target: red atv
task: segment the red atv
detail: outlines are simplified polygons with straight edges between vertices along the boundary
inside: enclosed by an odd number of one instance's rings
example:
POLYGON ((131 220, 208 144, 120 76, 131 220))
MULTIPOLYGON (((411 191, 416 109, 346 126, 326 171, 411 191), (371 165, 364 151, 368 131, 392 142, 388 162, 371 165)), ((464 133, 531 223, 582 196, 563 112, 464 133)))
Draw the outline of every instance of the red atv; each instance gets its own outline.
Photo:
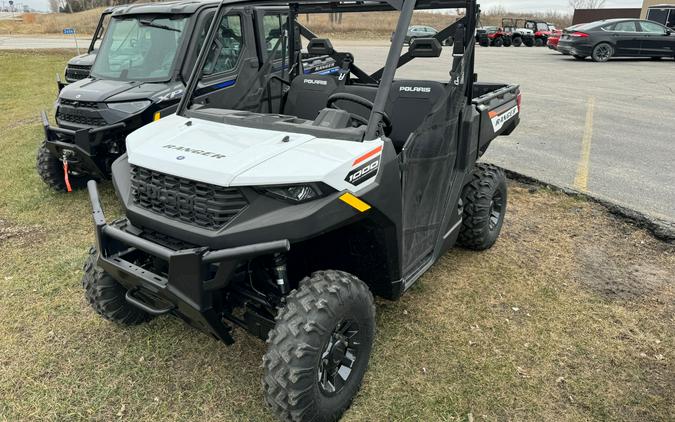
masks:
POLYGON ((510 35, 503 30, 503 28, 493 27, 483 27, 476 30, 476 37, 478 40, 480 46, 487 47, 491 46, 494 47, 503 47, 501 46, 510 47, 512 44, 512 39, 510 35))
POLYGON ((551 35, 555 34, 557 30, 546 22, 542 21, 530 20, 519 20, 515 23, 518 27, 533 30, 535 39, 533 44, 537 47, 542 47, 547 45, 548 39, 551 35))

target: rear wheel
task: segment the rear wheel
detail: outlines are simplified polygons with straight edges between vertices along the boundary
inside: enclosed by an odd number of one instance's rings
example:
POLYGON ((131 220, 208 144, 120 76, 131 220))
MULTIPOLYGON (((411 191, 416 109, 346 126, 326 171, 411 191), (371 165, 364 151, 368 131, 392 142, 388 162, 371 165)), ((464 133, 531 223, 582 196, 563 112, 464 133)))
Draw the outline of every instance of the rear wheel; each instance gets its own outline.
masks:
POLYGON ((263 359, 264 373, 263 385, 266 401, 278 417, 284 421, 337 421, 351 403, 361 384, 368 362, 372 347, 375 328, 375 310, 373 297, 367 286, 353 275, 339 271, 319 271, 302 281, 299 287, 286 297, 286 305, 278 312, 275 328, 269 332, 268 350, 263 359))
POLYGON ((518 37, 517 37, 513 39, 512 44, 514 47, 518 47, 522 46, 523 42, 522 38, 518 37))
POLYGON ((494 245, 500 233, 507 207, 507 183, 505 173, 499 168, 489 164, 479 163, 474 168, 471 182, 465 186, 462 194, 463 208, 463 219, 458 240, 459 245, 472 250, 486 250, 494 245))
POLYGON ((151 319, 152 316, 128 303, 125 298, 127 290, 107 273, 97 265, 97 260, 98 254, 96 249, 92 247, 84 267, 84 274, 82 280, 86 298, 91 307, 100 315, 108 320, 119 324, 128 326, 141 324, 151 319))
POLYGON ((504 42, 502 38, 495 38, 492 45, 495 47, 502 47, 504 44, 504 42))
POLYGON ((489 47, 490 45, 489 40, 482 39, 479 41, 479 45, 482 47, 489 47))
POLYGON ((509 47, 512 46, 513 43, 511 38, 509 37, 505 37, 504 40, 504 45, 505 47, 509 47))
POLYGON ((614 49, 610 44, 606 43, 600 43, 594 47, 592 54, 593 61, 598 62, 606 62, 612 57, 614 53, 614 49))
POLYGON ((535 39, 535 46, 538 47, 543 47, 545 44, 543 39, 542 38, 539 38, 535 39))
POLYGON ((529 47, 533 47, 534 45, 534 40, 531 38, 526 38, 524 41, 525 46, 529 47))
MULTIPOLYGON (((63 163, 48 150, 44 140, 37 152, 36 168, 39 175, 45 184, 57 191, 63 192, 67 190, 64 178, 63 163)), ((86 177, 69 175, 70 184, 72 189, 78 189, 86 186, 86 177)))

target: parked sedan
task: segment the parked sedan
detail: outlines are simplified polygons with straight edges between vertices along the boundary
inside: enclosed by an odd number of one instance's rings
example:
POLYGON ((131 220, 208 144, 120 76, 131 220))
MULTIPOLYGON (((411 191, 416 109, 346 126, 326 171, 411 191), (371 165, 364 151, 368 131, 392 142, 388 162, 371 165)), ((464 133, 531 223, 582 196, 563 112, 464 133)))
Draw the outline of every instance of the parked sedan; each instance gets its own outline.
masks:
MULTIPOLYGON (((430 38, 436 35, 439 31, 432 27, 428 26, 423 26, 418 25, 414 26, 410 26, 406 35, 405 39, 405 43, 410 44, 414 39, 419 38, 430 38)), ((444 45, 452 45, 452 37, 444 41, 444 45)), ((393 40, 394 33, 392 33, 391 39, 393 40)))
POLYGON ((660 24, 651 21, 630 19, 613 19, 585 24, 571 28, 565 29, 556 49, 564 54, 569 54, 580 60, 590 56, 595 62, 605 62, 614 57, 648 57, 655 58, 670 57, 675 58, 675 37, 672 30, 660 24))

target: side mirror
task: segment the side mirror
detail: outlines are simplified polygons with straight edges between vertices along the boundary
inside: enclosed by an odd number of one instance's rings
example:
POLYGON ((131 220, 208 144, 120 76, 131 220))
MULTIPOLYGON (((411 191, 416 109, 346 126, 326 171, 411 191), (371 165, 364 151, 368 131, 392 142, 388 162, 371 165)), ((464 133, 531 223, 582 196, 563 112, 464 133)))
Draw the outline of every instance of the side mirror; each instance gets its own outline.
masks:
POLYGON ((440 43, 437 39, 433 38, 417 38, 412 41, 409 47, 408 52, 413 58, 431 58, 440 57, 442 51, 442 47, 440 43))

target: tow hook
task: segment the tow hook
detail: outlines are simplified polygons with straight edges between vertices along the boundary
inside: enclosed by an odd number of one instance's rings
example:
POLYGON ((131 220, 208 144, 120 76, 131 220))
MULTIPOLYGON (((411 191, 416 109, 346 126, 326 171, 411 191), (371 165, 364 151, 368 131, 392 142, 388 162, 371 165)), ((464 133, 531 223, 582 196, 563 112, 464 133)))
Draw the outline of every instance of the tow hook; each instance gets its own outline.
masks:
POLYGON ((72 192, 72 188, 69 179, 69 169, 68 158, 71 154, 72 156, 72 151, 65 150, 63 151, 62 160, 64 175, 64 180, 67 191, 68 192, 72 192))
POLYGON ((289 292, 286 262, 286 256, 281 253, 276 253, 273 258, 274 262, 274 271, 277 285, 278 285, 281 294, 285 295, 289 292))

